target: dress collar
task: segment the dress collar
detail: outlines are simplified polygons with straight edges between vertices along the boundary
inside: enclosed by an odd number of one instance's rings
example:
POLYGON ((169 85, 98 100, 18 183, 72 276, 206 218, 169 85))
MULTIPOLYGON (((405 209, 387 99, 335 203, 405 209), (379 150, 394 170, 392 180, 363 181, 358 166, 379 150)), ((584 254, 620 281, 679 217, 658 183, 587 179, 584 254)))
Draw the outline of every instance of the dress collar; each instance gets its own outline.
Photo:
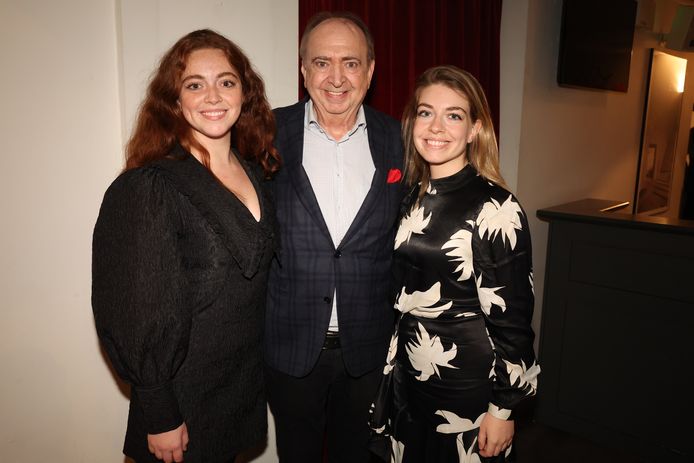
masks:
POLYGON ((444 192, 456 190, 469 182, 479 175, 476 170, 469 162, 467 165, 457 172, 449 176, 430 180, 430 184, 428 192, 444 193, 444 192))
POLYGON ((257 193, 261 210, 261 220, 257 223, 248 209, 201 163, 178 143, 172 150, 169 157, 156 161, 153 165, 163 172, 181 194, 187 197, 191 203, 200 213, 223 242, 247 278, 252 277, 257 272, 264 253, 277 251, 279 247, 278 235, 275 229, 275 212, 267 195, 262 187, 259 175, 247 161, 238 157, 257 193))

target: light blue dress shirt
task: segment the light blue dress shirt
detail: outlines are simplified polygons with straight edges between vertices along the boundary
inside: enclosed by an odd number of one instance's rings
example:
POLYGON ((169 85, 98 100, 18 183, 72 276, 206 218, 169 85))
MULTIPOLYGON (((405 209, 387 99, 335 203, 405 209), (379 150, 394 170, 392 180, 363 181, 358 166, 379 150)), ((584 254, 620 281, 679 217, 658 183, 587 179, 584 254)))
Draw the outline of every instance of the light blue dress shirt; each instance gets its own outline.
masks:
MULTIPOLYGON (((359 108, 355 125, 339 140, 334 140, 318 123, 312 101, 306 103, 304 126, 303 167, 309 179, 334 245, 338 247, 358 212, 370 188, 375 170, 369 147, 366 122, 363 107, 359 108)), ((334 294, 329 331, 338 331, 337 302, 334 294)))

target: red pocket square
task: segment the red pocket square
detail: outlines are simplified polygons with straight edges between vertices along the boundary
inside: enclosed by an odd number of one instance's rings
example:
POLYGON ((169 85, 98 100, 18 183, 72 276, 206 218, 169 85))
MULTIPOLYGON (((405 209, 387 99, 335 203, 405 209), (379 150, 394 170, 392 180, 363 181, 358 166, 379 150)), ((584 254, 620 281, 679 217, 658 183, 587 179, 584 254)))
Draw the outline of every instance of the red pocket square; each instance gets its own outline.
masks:
POLYGON ((402 174, 400 170, 401 169, 394 168, 389 170, 387 177, 387 184, 396 183, 402 178, 402 174))

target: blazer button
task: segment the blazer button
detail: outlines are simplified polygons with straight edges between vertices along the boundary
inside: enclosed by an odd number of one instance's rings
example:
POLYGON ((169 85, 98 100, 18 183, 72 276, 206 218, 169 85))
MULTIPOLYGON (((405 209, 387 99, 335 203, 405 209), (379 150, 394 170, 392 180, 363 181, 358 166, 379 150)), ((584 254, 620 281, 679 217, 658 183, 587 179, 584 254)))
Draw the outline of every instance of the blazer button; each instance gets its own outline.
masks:
POLYGON ((340 250, 336 250, 334 254, 335 259, 336 258, 340 258, 342 254, 340 250))
POLYGON ((331 299, 331 298, 326 296, 326 297, 323 298, 323 300, 325 303, 330 304, 332 300, 331 299))

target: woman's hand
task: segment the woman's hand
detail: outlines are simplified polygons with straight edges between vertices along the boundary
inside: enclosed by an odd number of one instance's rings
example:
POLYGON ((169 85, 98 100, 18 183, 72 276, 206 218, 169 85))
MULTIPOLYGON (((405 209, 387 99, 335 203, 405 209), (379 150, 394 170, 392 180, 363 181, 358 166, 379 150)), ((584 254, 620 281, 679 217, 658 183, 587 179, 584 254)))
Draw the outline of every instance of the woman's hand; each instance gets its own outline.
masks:
POLYGON ((166 463, 178 462, 183 462, 183 451, 187 450, 189 439, 186 424, 184 423, 172 431, 156 434, 148 434, 147 437, 149 451, 155 455, 158 459, 162 460, 166 463))
POLYGON ((478 437, 479 454, 484 457, 489 457, 496 456, 507 449, 511 444, 514 433, 514 422, 511 420, 503 420, 495 417, 487 413, 481 422, 478 437))

